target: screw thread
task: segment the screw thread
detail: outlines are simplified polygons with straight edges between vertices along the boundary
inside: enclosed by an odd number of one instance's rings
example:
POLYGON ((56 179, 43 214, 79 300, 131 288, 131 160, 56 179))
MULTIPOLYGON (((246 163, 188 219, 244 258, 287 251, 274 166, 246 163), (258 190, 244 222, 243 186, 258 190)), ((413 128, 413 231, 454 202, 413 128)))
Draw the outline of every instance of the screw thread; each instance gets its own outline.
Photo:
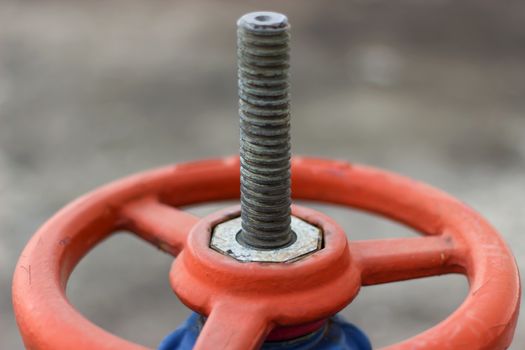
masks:
POLYGON ((238 72, 240 132, 241 186, 241 207, 242 229, 238 238, 241 243, 259 249, 274 249, 286 246, 292 242, 295 236, 291 230, 290 149, 290 126, 288 70, 289 66, 289 26, 286 16, 270 12, 255 12, 241 17, 238 22, 238 72))

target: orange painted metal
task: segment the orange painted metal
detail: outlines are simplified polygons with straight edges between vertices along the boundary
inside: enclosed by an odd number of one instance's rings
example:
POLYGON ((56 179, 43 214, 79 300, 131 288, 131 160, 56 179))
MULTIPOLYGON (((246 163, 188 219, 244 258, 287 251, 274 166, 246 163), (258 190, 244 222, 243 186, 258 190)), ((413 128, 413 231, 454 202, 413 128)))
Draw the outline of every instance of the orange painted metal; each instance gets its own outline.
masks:
POLYGON ((264 340, 271 329, 277 325, 286 326, 302 324, 324 319, 336 313, 350 303, 360 288, 360 270, 354 267, 344 231, 330 218, 320 213, 303 207, 292 206, 292 214, 322 229, 324 236, 324 248, 307 258, 295 263, 282 264, 242 263, 208 248, 212 228, 223 221, 240 215, 240 208, 236 206, 213 214, 200 220, 190 233, 187 246, 174 262, 170 274, 172 287, 181 300, 188 306, 201 314, 210 315, 196 344, 196 348, 201 349, 220 348, 249 349, 257 347, 264 340), (247 322, 255 318, 258 322, 247 322), (244 328, 243 332, 239 332, 239 327, 244 328))
POLYGON ((520 288, 517 268, 510 251, 494 229, 474 211, 446 194, 415 181, 386 172, 342 162, 296 157, 292 163, 293 197, 339 204, 373 212, 406 224, 422 233, 425 237, 361 241, 347 241, 341 228, 326 215, 301 207, 293 207, 294 214, 324 229, 325 247, 307 258, 290 264, 239 263, 208 248, 210 230, 213 224, 235 214, 238 208, 228 209, 200 220, 175 207, 239 197, 239 166, 238 157, 177 165, 133 176, 101 188, 73 202, 48 221, 28 243, 16 267, 13 284, 13 303, 18 324, 26 347, 32 349, 144 349, 139 346, 109 333, 87 320, 68 302, 65 291, 68 278, 78 261, 94 246, 117 230, 127 229, 176 257, 170 275, 173 288, 185 303, 209 317, 195 348, 202 349, 255 349, 274 327, 313 322, 336 312, 353 299, 361 286, 448 273, 464 273, 470 282, 470 292, 461 306, 444 321, 424 332, 386 349, 506 349, 510 344, 516 324, 520 299, 520 288))

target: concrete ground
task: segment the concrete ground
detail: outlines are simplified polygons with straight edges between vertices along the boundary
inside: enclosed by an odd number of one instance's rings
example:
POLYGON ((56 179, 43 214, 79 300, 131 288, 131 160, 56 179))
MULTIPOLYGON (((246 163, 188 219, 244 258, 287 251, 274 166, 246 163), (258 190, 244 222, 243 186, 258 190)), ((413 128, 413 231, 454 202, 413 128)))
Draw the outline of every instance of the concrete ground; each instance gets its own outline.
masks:
MULTIPOLYGON (((102 184, 134 172, 169 163, 236 153, 238 145, 235 68, 235 21, 245 11, 268 9, 286 12, 293 26, 293 153, 329 157, 374 165, 425 181, 456 196, 478 210, 499 230, 515 253, 519 267, 525 272, 525 212, 525 3, 521 1, 337 1, 184 2, 138 1, 28 1, 2 0, 0 8, 0 349, 22 349, 10 303, 10 284, 17 257, 35 230, 51 215, 74 198, 102 184)), ((189 313, 171 292, 167 276, 171 259, 129 235, 115 235, 82 261, 72 277, 68 292, 73 304, 91 320, 119 336, 153 347, 189 313)), ((467 295, 467 284, 462 276, 446 276, 365 288, 344 314, 369 334, 375 347, 385 346, 433 326, 453 311, 467 295)), ((414 235, 410 230, 378 218, 333 206, 315 206, 337 219, 354 239, 414 235)), ((525 327, 520 322, 512 349, 525 349, 525 327)), ((216 209, 218 205, 190 209, 200 215, 216 209)))

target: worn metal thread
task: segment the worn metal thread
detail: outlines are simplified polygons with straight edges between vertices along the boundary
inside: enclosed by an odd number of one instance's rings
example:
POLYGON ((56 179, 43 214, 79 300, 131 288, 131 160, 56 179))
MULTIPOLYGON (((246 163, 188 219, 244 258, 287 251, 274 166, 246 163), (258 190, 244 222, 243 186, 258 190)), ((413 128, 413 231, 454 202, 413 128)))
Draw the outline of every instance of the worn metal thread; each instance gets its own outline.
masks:
POLYGON ((271 12, 255 12, 242 16, 238 22, 238 74, 240 129, 241 187, 241 207, 242 229, 238 237, 240 243, 259 249, 274 249, 283 247, 293 242, 295 235, 291 230, 290 148, 290 125, 288 72, 289 66, 289 26, 286 16, 271 12))

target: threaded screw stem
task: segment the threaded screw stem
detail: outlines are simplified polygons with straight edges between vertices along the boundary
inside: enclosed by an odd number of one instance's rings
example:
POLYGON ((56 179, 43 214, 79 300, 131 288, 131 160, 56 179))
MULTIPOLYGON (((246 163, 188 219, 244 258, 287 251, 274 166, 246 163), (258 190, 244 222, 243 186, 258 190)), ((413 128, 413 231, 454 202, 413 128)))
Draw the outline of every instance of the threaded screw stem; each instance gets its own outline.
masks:
POLYGON ((290 126, 288 70, 289 66, 289 25, 286 16, 271 12, 255 12, 244 15, 239 19, 237 32, 239 105, 240 126, 241 194, 241 207, 242 229, 238 237, 241 243, 257 249, 276 249, 289 245, 295 238, 295 234, 291 231, 290 146, 290 126))

